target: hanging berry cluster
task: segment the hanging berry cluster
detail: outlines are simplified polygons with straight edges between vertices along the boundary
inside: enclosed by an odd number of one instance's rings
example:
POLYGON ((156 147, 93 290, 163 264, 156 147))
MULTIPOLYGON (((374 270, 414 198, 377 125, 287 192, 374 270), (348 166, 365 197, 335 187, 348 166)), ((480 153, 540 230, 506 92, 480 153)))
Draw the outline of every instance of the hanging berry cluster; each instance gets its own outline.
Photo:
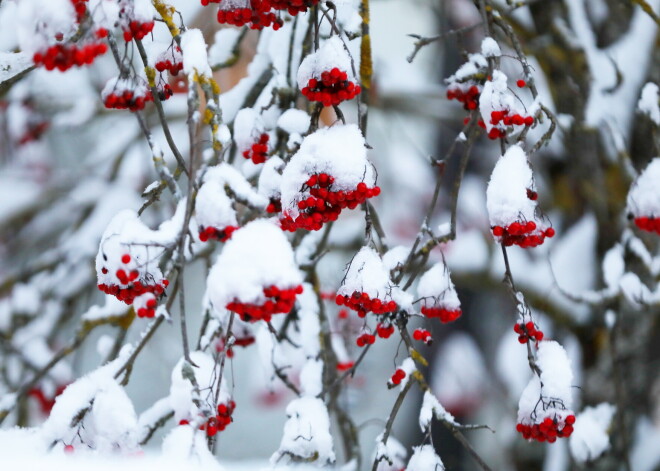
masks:
POLYGON ((203 424, 198 428, 201 430, 205 430, 207 437, 213 437, 219 432, 224 431, 229 424, 233 421, 232 415, 236 406, 235 401, 231 400, 224 404, 219 404, 217 407, 217 414, 211 417, 203 424))
POLYGON ((154 29, 153 10, 150 1, 146 0, 119 0, 120 7, 119 14, 119 24, 123 32, 123 37, 126 42, 133 40, 141 40, 150 33, 154 29))
POLYGON ((394 300, 385 301, 378 298, 372 298, 365 292, 354 291, 350 296, 340 294, 336 296, 336 300, 337 305, 343 305, 352 310, 356 311, 359 317, 364 318, 367 313, 371 312, 375 314, 383 314, 396 311, 397 309, 397 304, 394 300))
POLYGON ((529 424, 517 423, 516 430, 522 435, 524 439, 545 442, 554 443, 557 438, 567 438, 573 433, 575 420, 575 416, 571 414, 566 416, 564 420, 560 420, 556 417, 546 417, 539 423, 529 424))
POLYGON ((516 334, 518 334, 518 340, 522 345, 530 341, 534 341, 538 342, 543 340, 544 336, 543 332, 537 328, 534 322, 530 321, 525 323, 521 321, 514 325, 513 329, 516 334))
POLYGON ((318 50, 305 57, 298 70, 297 81, 302 94, 312 101, 321 103, 325 106, 332 106, 354 98, 362 91, 356 76, 352 73, 353 67, 350 56, 339 36, 332 36, 324 42, 318 50))
POLYGON ((289 15, 293 16, 306 11, 311 7, 318 4, 318 0, 201 0, 202 6, 207 6, 212 3, 219 4, 219 9, 217 15, 217 21, 222 24, 229 24, 237 26, 241 26, 248 25, 250 29, 260 30, 266 27, 271 27, 276 31, 284 24, 279 11, 286 11, 289 15))
POLYGON ((267 131, 265 124, 260 112, 253 108, 243 108, 237 114, 234 121, 234 138, 238 149, 246 160, 251 160, 255 165, 264 163, 268 158, 270 136, 267 131))
POLYGON ((129 254, 125 253, 121 258, 122 267, 118 268, 114 273, 110 273, 103 263, 101 265, 99 279, 106 280, 98 284, 98 289, 107 294, 112 295, 127 304, 132 304, 137 297, 147 293, 151 293, 156 296, 161 296, 164 292, 165 288, 169 285, 169 281, 162 278, 158 280, 151 274, 144 271, 129 254))
POLYGON ((407 375, 405 371, 398 367, 390 379, 388 383, 388 387, 393 387, 397 385, 400 385, 403 380, 407 375))
POLYGON ((554 228, 550 227, 544 230, 537 230, 537 224, 533 221, 516 221, 505 227, 499 226, 492 227, 492 234, 507 247, 515 245, 525 248, 535 247, 543 244, 545 238, 552 238, 555 234, 554 228))
POLYGON ((446 95, 448 100, 456 100, 463 105, 464 109, 469 111, 477 109, 479 105, 480 88, 476 85, 472 85, 467 88, 456 86, 447 89, 446 95))
POLYGON ((285 215, 281 220, 282 229, 292 232, 300 228, 308 230, 319 230, 327 222, 337 220, 342 210, 346 208, 353 209, 367 200, 380 194, 380 188, 376 186, 370 188, 363 182, 358 183, 355 190, 344 191, 333 189, 334 177, 325 173, 311 175, 305 184, 307 190, 311 196, 301 200, 297 204, 300 213, 294 218, 285 215))
MULTIPOLYGON (((106 84, 101 94, 102 99, 105 107, 109 109, 127 109, 131 111, 143 110, 146 104, 154 100, 152 92, 141 79, 133 79, 116 77, 109 80, 106 84)), ((165 101, 173 95, 173 91, 169 84, 164 83, 158 91, 158 96, 161 101, 165 101)))
POLYGON ((56 70, 65 71, 75 66, 82 66, 91 64, 95 58, 107 52, 107 45, 102 40, 109 34, 105 28, 98 28, 91 24, 91 19, 86 22, 87 10, 87 0, 71 0, 75 13, 75 18, 66 35, 61 32, 58 25, 53 25, 56 31, 52 31, 48 24, 49 19, 45 19, 39 26, 36 34, 41 36, 43 46, 37 49, 33 54, 33 61, 36 66, 42 66, 48 70, 56 70), (80 37, 75 36, 80 33, 80 37), (75 37, 76 41, 71 40, 75 37))
POLYGON ((660 235, 660 219, 653 216, 649 217, 642 217, 634 218, 634 222, 637 227, 642 230, 650 232, 654 232, 660 235))
POLYGON ((421 313, 428 318, 437 318, 443 323, 453 322, 461 316, 462 312, 459 299, 447 268, 443 263, 437 263, 423 275, 420 279, 417 290, 418 295, 422 302, 421 313))
POLYGON ((493 126, 488 133, 488 137, 493 140, 504 137, 513 130, 512 126, 522 126, 531 127, 535 121, 534 117, 530 115, 526 116, 516 113, 512 113, 507 109, 496 111, 491 111, 491 118, 490 122, 493 126))
POLYGON ((480 54, 470 54, 467 62, 460 66, 458 70, 451 76, 445 80, 447 87, 446 95, 448 100, 456 100, 463 105, 464 109, 470 111, 477 109, 479 106, 479 101, 482 89, 482 83, 488 69, 488 64, 484 56, 480 54))
POLYGON ((361 348, 375 343, 376 337, 376 336, 368 332, 365 332, 356 338, 356 345, 361 348))
POLYGON ((156 310, 157 304, 157 299, 155 295, 151 292, 147 292, 135 298, 133 304, 136 313, 139 318, 151 318, 155 317, 156 310))
POLYGON ((433 340, 431 334, 428 330, 419 328, 413 332, 413 339, 419 341, 421 341, 428 345, 431 345, 433 340))
POLYGON ((388 322, 389 323, 378 323, 376 328, 376 332, 378 336, 378 337, 386 339, 388 338, 394 333, 395 329, 393 325, 392 324, 388 322))
POLYGON ((262 320, 269 322, 273 314, 284 313, 289 313, 295 304, 296 295, 301 294, 303 290, 302 284, 292 288, 281 289, 274 285, 263 288, 263 294, 266 299, 262 304, 253 304, 243 303, 237 300, 231 302, 226 305, 227 309, 238 314, 243 321, 248 322, 255 322, 262 320))
POLYGON ((157 56, 154 67, 159 72, 168 71, 173 76, 177 76, 179 72, 183 69, 183 63, 182 52, 179 46, 174 45, 157 56))
POLYGON ((268 147, 269 135, 263 132, 259 137, 257 141, 251 145, 248 149, 243 150, 242 154, 244 158, 250 160, 255 164, 259 164, 263 163, 267 160, 268 156, 268 147))
POLYGON ((199 237, 200 241, 205 242, 209 240, 217 240, 223 242, 225 242, 230 239, 234 231, 235 231, 239 228, 235 226, 227 226, 221 229, 209 226, 208 227, 200 226, 199 231, 199 237))
POLYGON ((232 202, 226 193, 223 182, 218 179, 214 178, 216 174, 212 170, 205 175, 205 181, 199 190, 195 203, 196 222, 198 223, 199 239, 203 242, 210 240, 217 240, 222 242, 226 242, 238 228, 238 224, 232 202))

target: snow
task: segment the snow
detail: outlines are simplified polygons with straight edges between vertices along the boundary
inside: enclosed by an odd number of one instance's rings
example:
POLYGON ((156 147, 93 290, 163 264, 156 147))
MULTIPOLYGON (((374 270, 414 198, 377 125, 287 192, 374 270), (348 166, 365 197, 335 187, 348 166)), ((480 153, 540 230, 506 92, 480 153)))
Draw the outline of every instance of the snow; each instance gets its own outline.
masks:
POLYGON ((606 403, 602 403, 594 407, 586 407, 581 413, 576 416, 576 421, 574 425, 574 431, 569 440, 569 446, 572 457, 579 463, 584 463, 592 461, 596 459, 609 449, 610 445, 609 440, 609 431, 616 409, 613 405, 606 403))
POLYGON ((304 460, 313 462, 321 467, 335 462, 335 454, 333 450, 333 441, 330 432, 330 421, 327 409, 322 400, 314 397, 305 396, 291 401, 287 407, 286 412, 288 418, 284 426, 283 435, 279 449, 271 458, 271 463, 274 465, 284 458, 288 457, 292 460, 304 460))
POLYGON ((489 58, 501 57, 501 51, 499 46, 497 42, 491 37, 487 37, 482 40, 481 47, 481 53, 484 57, 489 58))
POLYGON ((234 121, 234 138, 239 151, 242 152, 250 148, 253 144, 259 140, 261 134, 265 132, 265 127, 262 119, 258 111, 252 108, 242 108, 237 114, 234 121))
POLYGON ((32 64, 32 59, 28 54, 20 52, 0 52, 0 84, 19 74, 30 67, 32 64))
POLYGON ((302 277, 295 263, 293 251, 287 239, 279 228, 269 221, 261 219, 253 221, 232 234, 232 238, 224 245, 223 250, 210 271, 207 281, 207 294, 216 311, 222 311, 227 304, 235 300, 248 304, 263 304, 266 300, 262 289, 274 285, 283 289, 290 289, 302 283, 302 277))
POLYGON ((376 455, 374 459, 383 457, 378 464, 377 471, 399 471, 405 468, 405 463, 408 453, 405 447, 400 442, 390 435, 388 438, 386 443, 383 443, 383 437, 381 433, 376 439, 377 444, 376 455))
POLYGON ((618 287, 619 281, 625 272, 624 250, 622 244, 617 244, 607 251, 603 259, 602 266, 603 276, 606 286, 611 289, 615 289, 618 287))
POLYGON ((406 468, 406 471, 444 471, 445 468, 439 456, 435 452, 433 445, 423 445, 418 447, 413 447, 413 454, 410 459, 406 468))
POLYGON ((241 34, 240 29, 228 28, 224 28, 216 31, 214 38, 213 43, 208 52, 208 62, 213 65, 224 64, 232 58, 234 48, 241 34))
POLYGON ((660 157, 655 157, 648 165, 632 185, 628 194, 627 201, 627 211, 637 217, 660 217, 660 187, 657 182, 660 181, 660 157))
POLYGON ((183 58, 183 69, 186 74, 196 73, 207 77, 212 77, 212 72, 208 62, 206 48, 206 44, 201 30, 197 29, 187 29, 181 36, 181 46, 183 58))
POLYGON ((198 225, 205 228, 212 227, 221 230, 229 226, 237 227, 238 223, 236 218, 236 214, 232 206, 232 202, 227 195, 224 187, 221 182, 214 180, 207 180, 199 189, 195 203, 195 217, 198 225))
POLYGON ((656 126, 660 126, 660 90, 657 84, 648 81, 643 87, 640 98, 637 105, 640 112, 646 115, 654 122, 656 126))
POLYGON ((223 187, 226 185, 231 189, 240 201, 244 201, 257 208, 264 209, 268 203, 268 199, 255 191, 255 189, 237 169, 226 163, 209 168, 204 177, 205 182, 215 181, 223 187))
POLYGON ((443 263, 436 263, 433 267, 423 274, 419 281, 417 288, 417 294, 419 298, 424 298, 424 304, 433 306, 437 305, 449 310, 456 310, 460 309, 461 304, 453 284, 450 278, 450 274, 447 266, 443 263))
POLYGON ((426 432, 430 430, 431 424, 434 417, 439 420, 455 425, 458 425, 453 416, 448 412, 444 408, 433 394, 431 391, 426 391, 424 395, 422 404, 419 415, 419 423, 422 433, 426 432))
POLYGON ((342 284, 336 294, 347 296, 351 296, 355 291, 367 293, 371 299, 390 299, 395 288, 389 277, 389 273, 376 251, 372 248, 364 245, 351 261, 342 284))

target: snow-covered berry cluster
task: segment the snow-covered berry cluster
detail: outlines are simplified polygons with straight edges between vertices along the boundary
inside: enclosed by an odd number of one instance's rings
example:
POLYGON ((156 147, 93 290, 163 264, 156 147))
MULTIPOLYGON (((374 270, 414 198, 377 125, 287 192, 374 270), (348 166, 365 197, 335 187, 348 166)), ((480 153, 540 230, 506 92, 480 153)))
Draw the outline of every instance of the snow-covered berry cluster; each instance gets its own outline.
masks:
POLYGON ((546 417, 539 423, 535 423, 531 425, 527 424, 517 423, 516 428, 517 432, 521 433, 523 437, 528 440, 535 440, 541 442, 547 442, 551 443, 555 442, 557 438, 567 438, 572 434, 575 421, 575 416, 571 414, 566 416, 564 420, 560 421, 552 417, 546 417))
POLYGON ((497 241, 507 246, 517 245, 523 248, 535 247, 544 243, 545 239, 553 237, 556 233, 539 211, 537 201, 538 195, 535 189, 532 171, 523 150, 515 144, 499 159, 492 173, 487 192, 487 207, 493 235, 497 241))
POLYGON ((273 9, 284 11, 288 11, 289 15, 294 16, 300 13, 306 12, 310 8, 317 4, 318 4, 318 0, 270 0, 270 3, 273 9))
POLYGON ((535 121, 534 117, 530 115, 524 116, 517 113, 512 113, 507 109, 504 110, 492 111, 491 114, 490 124, 493 125, 488 132, 488 137, 493 140, 496 139, 506 137, 507 133, 511 131, 513 126, 525 126, 529 127, 533 125, 535 121))
POLYGON ((423 304, 420 310, 423 315, 429 318, 437 318, 443 323, 453 322, 461 316, 462 312, 460 303, 448 269, 443 263, 436 264, 421 277, 417 288, 417 293, 423 304))
MULTIPOLYGON (((150 293, 157 296, 162 295, 169 283, 167 279, 162 278, 156 282, 152 274, 145 272, 139 264, 139 261, 134 258, 128 253, 123 254, 120 260, 122 265, 112 272, 105 266, 117 265, 117 260, 110 260, 102 244, 101 253, 103 260, 101 264, 98 288, 105 293, 116 297, 127 304, 133 304, 136 298, 140 297, 146 293, 150 293)), ((97 268, 98 270, 99 260, 97 256, 97 268)))
POLYGON ((428 330, 419 328, 414 330, 413 335, 413 339, 419 341, 421 341, 429 345, 431 344, 433 340, 431 334, 428 330))
POLYGON ((460 66, 458 70, 451 76, 445 80, 447 87, 447 99, 452 100, 456 100, 463 105, 464 109, 471 111, 479 108, 479 101, 482 89, 482 83, 486 75, 488 64, 486 58, 481 54, 470 54, 467 62, 460 66))
MULTIPOLYGON (((127 304, 133 304, 139 296, 139 304, 136 308, 154 309, 154 305, 148 300, 161 296, 169 284, 168 280, 164 278, 158 266, 158 256, 162 252, 162 248, 151 245, 150 240, 152 232, 140 221, 135 212, 127 210, 119 213, 111 220, 103 235, 96 259, 96 267, 98 282, 98 288, 105 293, 113 296, 127 304), (142 296, 149 292, 151 296, 142 296)), ((150 311, 145 311, 145 317, 149 317, 150 311)))
POLYGON ((21 35, 21 47, 24 52, 31 53, 35 65, 51 70, 65 71, 75 66, 79 67, 91 64, 95 58, 107 52, 107 46, 103 40, 108 34, 107 29, 95 25, 87 15, 87 0, 59 0, 46 8, 38 2, 21 2, 19 17, 36 19, 36 27, 30 35, 21 35))
POLYGON ((259 112, 252 108, 243 108, 238 112, 234 121, 234 138, 238 149, 245 159, 251 160, 255 164, 265 163, 268 158, 270 136, 267 132, 264 122, 259 112))
POLYGON ((307 56, 302 62, 298 71, 297 81, 302 94, 312 101, 321 103, 325 106, 337 105, 344 101, 351 100, 361 92, 361 88, 352 72, 352 66, 350 57, 341 39, 337 36, 333 36, 325 41, 317 51, 307 56))
POLYGON ((219 9, 217 13, 217 21, 222 24, 228 24, 241 27, 247 25, 251 29, 260 30, 266 27, 271 27, 276 31, 283 25, 283 21, 273 10, 272 2, 268 0, 201 0, 201 5, 206 6, 212 3, 219 3, 219 9))
POLYGON ((145 84, 140 81, 136 82, 132 80, 116 77, 108 81, 102 92, 102 99, 105 107, 111 109, 127 109, 131 111, 143 110, 147 102, 153 101, 153 97, 150 91, 145 84))
POLYGON ((138 296, 134 299, 133 304, 135 311, 138 317, 143 318, 151 318, 155 317, 156 310, 157 304, 157 298, 152 292, 148 292, 138 296))
POLYGON ((533 376, 521 395, 518 408, 518 417, 516 429, 527 440, 547 441, 552 443, 558 438, 566 438, 572 434, 575 421, 575 416, 571 409, 572 399, 572 384, 573 376, 568 355, 562 346, 552 340, 539 342, 536 358, 538 373, 533 376))
POLYGON ((390 379, 389 382, 392 386, 401 384, 401 383, 406 376, 406 372, 402 369, 398 367, 390 379))
POLYGON ((171 75, 176 76, 183 68, 183 61, 182 52, 179 46, 173 45, 158 55, 155 61, 154 67, 159 72, 168 71, 171 75))
POLYGON ((267 220, 254 220, 235 232, 224 248, 210 272, 207 282, 207 295, 215 310, 227 309, 238 314, 243 321, 254 322, 261 320, 269 321, 274 314, 291 312, 297 296, 303 292, 302 277, 297 267, 290 244, 280 229, 267 220))
POLYGON ((533 321, 523 322, 522 321, 515 324, 513 328, 514 332, 518 335, 518 341, 522 344, 526 343, 529 341, 534 341, 538 342, 543 340, 544 336, 543 332, 539 329, 536 326, 533 321))
POLYGON ((660 234, 660 185, 657 184, 660 180, 660 157, 655 157, 648 165, 635 181, 629 191, 627 199, 627 208, 628 216, 639 229, 660 234))
POLYGON ((364 138, 356 125, 337 125, 332 127, 321 129, 306 137, 302 142, 298 151, 283 170, 281 188, 282 215, 280 219, 282 230, 294 231, 299 228, 310 230, 319 230, 326 222, 336 220, 343 209, 353 209, 367 200, 380 194, 380 188, 375 184, 376 177, 374 169, 367 159, 364 138))
POLYGON ((133 40, 141 40, 153 30, 154 26, 154 12, 150 0, 120 0, 119 3, 120 8, 119 13, 119 25, 123 32, 123 37, 126 42, 133 40))
POLYGON ((218 240, 222 242, 226 242, 238 228, 238 224, 232 202, 228 196, 222 182, 217 178, 216 172, 210 171, 205 176, 205 180, 203 184, 200 188, 195 203, 195 207, 196 221, 198 225, 199 235, 199 239, 203 242, 210 240, 218 240))

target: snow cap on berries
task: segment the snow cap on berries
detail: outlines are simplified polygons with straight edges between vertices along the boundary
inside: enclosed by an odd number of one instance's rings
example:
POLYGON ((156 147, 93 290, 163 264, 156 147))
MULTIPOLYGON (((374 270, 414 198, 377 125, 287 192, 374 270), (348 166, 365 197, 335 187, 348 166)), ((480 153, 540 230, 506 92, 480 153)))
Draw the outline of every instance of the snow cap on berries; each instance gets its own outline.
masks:
POLYGON ((355 256, 351 262, 346 274, 344 281, 337 293, 341 295, 350 296, 355 292, 366 293, 373 299, 381 299, 390 298, 393 287, 389 274, 380 257, 374 249, 368 246, 364 246, 355 256))
POLYGON ((419 281, 417 292, 419 298, 424 298, 423 303, 426 306, 440 306, 448 310, 460 310, 461 304, 450 276, 449 268, 443 263, 436 263, 433 267, 423 274, 419 281))
POLYGON ((271 464, 275 464, 284 457, 288 456, 294 461, 308 460, 323 465, 335 463, 335 456, 332 437, 330 433, 330 421, 327 409, 323 401, 319 398, 308 396, 304 396, 291 401, 286 409, 287 417, 280 446, 271 458, 271 464))
POLYGON ((212 77, 212 72, 208 62, 206 47, 206 43, 200 29, 188 29, 182 34, 181 41, 181 46, 183 58, 183 69, 186 74, 190 74, 196 71, 200 75, 208 77, 212 77))
POLYGON ((274 286, 284 289, 295 287, 301 284, 302 276, 294 260, 294 254, 289 242, 280 229, 268 220, 259 219, 251 222, 234 233, 230 241, 226 243, 223 250, 210 272, 207 281, 207 294, 215 309, 220 311, 229 303, 235 300, 248 304, 261 304, 265 301, 264 288, 274 286))
POLYGON ((406 468, 406 471, 444 471, 445 467, 442 461, 435 451, 433 446, 428 444, 413 448, 413 454, 410 459, 406 468))
POLYGON ((339 36, 333 35, 323 43, 319 49, 315 52, 306 56, 300 65, 297 75, 297 82, 300 90, 307 86, 310 79, 320 79, 322 72, 337 68, 348 74, 348 80, 355 83, 356 79, 352 71, 351 60, 350 56, 339 36))
POLYGON ((334 181, 332 185, 333 191, 350 191, 355 189, 359 183, 364 183, 370 188, 375 185, 375 172, 371 164, 367 159, 367 154, 364 137, 357 126, 353 124, 347 125, 337 125, 319 130, 304 138, 299 150, 284 169, 282 176, 282 186, 281 190, 283 211, 293 218, 297 217, 300 213, 297 203, 310 196, 309 190, 300 191, 311 175, 325 173, 333 177, 334 181))
POLYGON ((655 157, 648 165, 631 186, 627 199, 627 211, 636 218, 644 217, 649 218, 660 218, 660 157, 655 157))
POLYGON ((195 203, 195 213, 196 221, 201 228, 214 228, 221 231, 228 227, 234 228, 238 226, 235 211, 223 185, 216 180, 210 180, 203 183, 199 190, 195 203))
POLYGON ((528 197, 527 190, 534 188, 534 181, 532 171, 527 160, 527 156, 521 147, 515 145, 510 147, 504 155, 497 162, 491 176, 487 189, 487 208, 491 226, 499 226, 506 227, 517 220, 534 221, 537 202, 528 197))

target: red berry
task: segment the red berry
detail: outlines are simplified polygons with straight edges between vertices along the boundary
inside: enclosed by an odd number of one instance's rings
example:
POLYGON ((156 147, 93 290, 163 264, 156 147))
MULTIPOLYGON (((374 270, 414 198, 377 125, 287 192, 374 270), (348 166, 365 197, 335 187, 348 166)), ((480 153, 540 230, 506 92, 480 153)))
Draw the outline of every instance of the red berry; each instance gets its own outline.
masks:
POLYGON ((516 82, 516 83, 519 88, 522 88, 526 86, 526 82, 523 80, 521 79, 516 82))

